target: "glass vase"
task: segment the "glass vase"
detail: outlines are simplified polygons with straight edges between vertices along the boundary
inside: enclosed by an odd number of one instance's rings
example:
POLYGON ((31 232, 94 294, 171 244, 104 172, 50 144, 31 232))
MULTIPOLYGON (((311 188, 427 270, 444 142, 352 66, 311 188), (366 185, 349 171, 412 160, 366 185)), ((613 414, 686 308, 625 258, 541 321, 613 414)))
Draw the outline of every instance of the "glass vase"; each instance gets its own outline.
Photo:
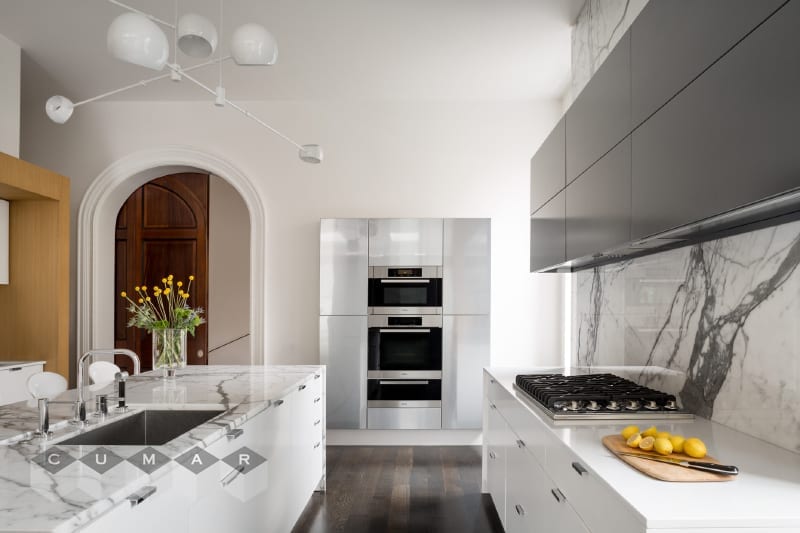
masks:
POLYGON ((153 336, 152 340, 153 370, 162 369, 164 379, 171 379, 175 377, 178 368, 184 368, 187 363, 187 329, 180 329, 167 328, 163 329, 155 329, 151 332, 153 336))

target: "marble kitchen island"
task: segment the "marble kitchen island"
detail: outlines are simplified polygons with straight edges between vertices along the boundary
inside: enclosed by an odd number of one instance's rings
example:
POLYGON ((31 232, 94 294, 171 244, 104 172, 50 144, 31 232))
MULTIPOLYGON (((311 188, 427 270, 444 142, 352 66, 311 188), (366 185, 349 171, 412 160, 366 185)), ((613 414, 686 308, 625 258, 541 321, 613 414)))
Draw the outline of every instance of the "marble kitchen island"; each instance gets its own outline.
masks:
MULTIPOLYGON (((110 416, 103 422, 89 415, 90 425, 83 430, 67 423, 72 406, 59 404, 51 406, 51 428, 55 433, 47 442, 31 437, 39 418, 36 408, 25 402, 0 407, 0 531, 72 532, 133 531, 289 531, 314 490, 324 488, 324 410, 325 368, 317 366, 200 366, 183 368, 174 382, 166 382, 153 372, 130 377, 127 386, 128 413, 110 416), (66 445, 59 442, 136 413, 142 410, 195 410, 220 411, 216 416, 163 445, 66 445), (241 463, 242 452, 247 454, 248 462, 241 463)), ((87 409, 93 411, 93 394, 112 394, 111 386, 93 392, 87 387, 87 409)), ((76 391, 66 391, 57 400, 74 399, 76 391)))

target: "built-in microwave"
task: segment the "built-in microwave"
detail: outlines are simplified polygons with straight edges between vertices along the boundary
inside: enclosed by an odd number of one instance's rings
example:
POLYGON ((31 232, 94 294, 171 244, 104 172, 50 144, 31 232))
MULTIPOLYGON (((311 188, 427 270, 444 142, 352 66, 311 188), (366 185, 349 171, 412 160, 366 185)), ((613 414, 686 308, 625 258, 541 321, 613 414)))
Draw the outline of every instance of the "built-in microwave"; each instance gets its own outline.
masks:
POLYGON ((425 267, 370 267, 368 286, 368 303, 371 314, 441 314, 442 298, 442 268, 437 266, 425 267))
POLYGON ((368 320, 368 371, 370 375, 377 372, 382 373, 374 377, 388 377, 386 373, 403 373, 391 376, 395 378, 415 378, 417 372, 437 372, 440 378, 442 367, 442 326, 443 320, 441 315, 369 315, 368 320))

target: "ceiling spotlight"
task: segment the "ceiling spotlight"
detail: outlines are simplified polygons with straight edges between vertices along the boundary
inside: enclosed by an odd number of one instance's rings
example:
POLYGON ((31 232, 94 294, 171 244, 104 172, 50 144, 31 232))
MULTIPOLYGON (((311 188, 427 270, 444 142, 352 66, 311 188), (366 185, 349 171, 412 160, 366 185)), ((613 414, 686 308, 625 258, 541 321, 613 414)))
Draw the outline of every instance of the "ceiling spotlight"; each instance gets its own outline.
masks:
POLYGON ((178 46, 183 53, 191 57, 202 58, 209 57, 215 52, 218 41, 218 36, 216 28, 208 19, 197 14, 190 13, 183 15, 179 18, 177 26, 178 42, 178 46))
POLYGON ((276 62, 278 54, 277 44, 274 37, 261 25, 254 23, 247 23, 237 28, 234 32, 231 41, 231 52, 236 63, 243 66, 250 65, 270 66, 276 62))
POLYGON ((46 103, 45 107, 48 117, 55 123, 62 124, 68 121, 72 114, 74 109, 74 105, 73 102, 64 96, 57 95, 49 98, 46 103))
POLYGON ((163 31, 152 21, 143 15, 135 12, 129 12, 118 16, 110 25, 107 34, 107 45, 109 53, 114 57, 120 60, 155 70, 162 70, 167 62, 169 51, 169 46, 167 38, 163 31))

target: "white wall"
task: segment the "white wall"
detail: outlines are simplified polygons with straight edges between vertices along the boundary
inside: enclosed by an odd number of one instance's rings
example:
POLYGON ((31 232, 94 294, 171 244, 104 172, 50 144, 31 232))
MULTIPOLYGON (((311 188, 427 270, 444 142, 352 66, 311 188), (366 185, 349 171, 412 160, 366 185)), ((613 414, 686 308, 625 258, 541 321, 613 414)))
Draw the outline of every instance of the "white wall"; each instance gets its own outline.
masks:
POLYGON ((88 186, 109 164, 132 152, 169 144, 191 145, 228 159, 252 179, 267 209, 267 302, 266 361, 273 364, 318 362, 318 219, 328 217, 491 217, 493 230, 492 361, 495 365, 536 364, 534 354, 560 353, 562 330, 550 323, 549 309, 560 309, 560 281, 558 277, 535 277, 528 274, 529 232, 529 160, 560 114, 560 102, 533 103, 529 102, 253 102, 245 105, 280 130, 304 143, 317 142, 324 146, 327 160, 319 167, 299 162, 295 149, 230 109, 218 109, 205 102, 100 102, 79 108, 69 123, 60 126, 50 123, 40 109, 47 94, 26 93, 24 105, 23 154, 26 159, 71 177, 73 216, 88 186))
POLYGON ((209 262, 208 333, 209 364, 248 364, 250 360, 250 315, 248 303, 250 299, 250 223, 247 207, 240 194, 224 179, 211 174, 209 184, 209 223, 208 258, 209 262))
POLYGON ((20 91, 21 69, 21 48, 0 34, 0 152, 4 152, 15 157, 19 157, 20 139, 20 91))

